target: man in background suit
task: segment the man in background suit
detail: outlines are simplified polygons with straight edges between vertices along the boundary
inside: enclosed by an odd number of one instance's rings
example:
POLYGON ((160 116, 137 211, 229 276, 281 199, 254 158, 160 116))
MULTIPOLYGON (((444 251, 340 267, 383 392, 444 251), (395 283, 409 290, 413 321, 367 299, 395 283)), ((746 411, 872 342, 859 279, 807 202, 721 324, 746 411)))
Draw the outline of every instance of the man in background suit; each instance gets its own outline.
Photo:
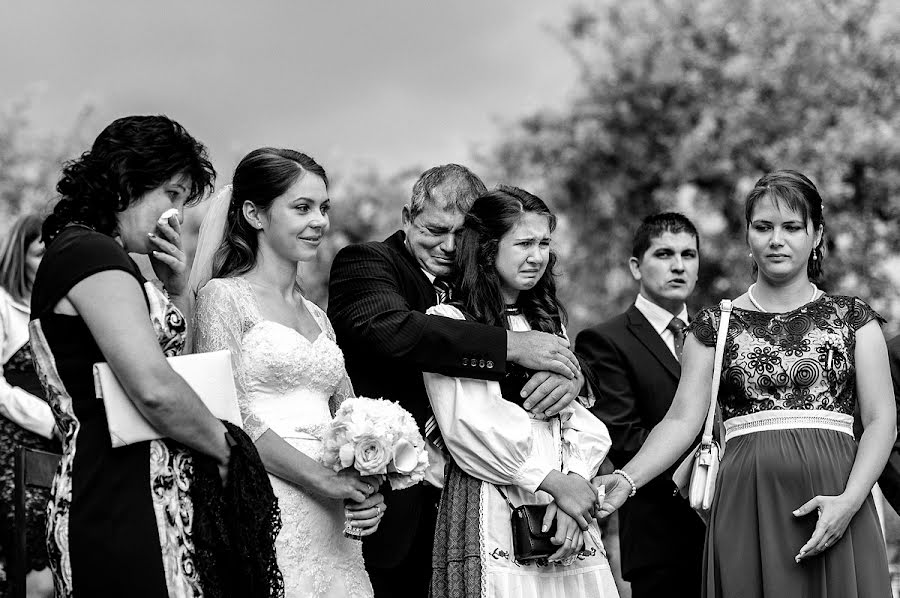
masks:
MULTIPOLYGON (((593 387, 597 399, 593 411, 608 427, 612 440, 610 458, 617 467, 622 466, 636 454, 655 425, 659 423, 671 405, 681 373, 679 361, 688 317, 686 303, 696 284, 699 264, 699 238, 693 223, 681 214, 663 213, 647 217, 635 232, 629 269, 641 288, 634 304, 623 314, 580 333, 576 338, 575 352, 584 364, 585 376, 593 387)), ((631 583, 632 598, 679 596, 694 598, 700 595, 702 558, 705 528, 701 520, 682 497, 674 495, 675 487, 669 471, 647 484, 619 510, 621 558, 623 578, 631 583)))
MULTIPOLYGON (((538 332, 510 332, 494 326, 425 315, 426 309, 448 298, 448 279, 455 271, 455 237, 472 202, 487 189, 469 169, 453 164, 428 169, 414 185, 411 202, 402 209, 403 228, 381 242, 360 243, 344 247, 335 258, 330 275, 328 312, 356 394, 399 401, 413 416, 423 431, 431 412, 422 376, 423 370, 453 376, 499 380, 505 375, 508 361, 538 371, 523 391, 528 409, 555 414, 577 395, 575 376, 578 364, 565 339, 538 332)), ((430 582, 432 547, 440 490, 422 484, 395 493, 383 486, 387 510, 377 532, 365 539, 363 548, 366 565, 377 597, 427 595, 430 582)))
MULTIPOLYGON (((895 511, 900 515, 900 436, 898 436, 885 468, 878 481, 879 486, 888 502, 895 511)), ((900 417, 900 336, 896 336, 887 343, 894 393, 896 406, 900 417)), ((861 426, 857 430, 857 438, 861 430, 861 426)), ((859 419, 857 414, 857 424, 859 419)))

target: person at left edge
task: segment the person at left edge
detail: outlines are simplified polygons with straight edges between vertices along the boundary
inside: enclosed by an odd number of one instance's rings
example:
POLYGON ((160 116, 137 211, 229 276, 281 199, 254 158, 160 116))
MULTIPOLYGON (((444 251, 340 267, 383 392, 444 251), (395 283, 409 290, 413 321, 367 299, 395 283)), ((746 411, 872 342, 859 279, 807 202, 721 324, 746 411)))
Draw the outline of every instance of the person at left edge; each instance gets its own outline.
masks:
MULTIPOLYGON (((56 453, 60 452, 59 442, 55 437, 55 421, 34 367, 28 333, 30 295, 36 271, 44 253, 44 245, 40 237, 42 219, 33 213, 18 219, 9 231, 0 253, 0 386, 0 551, 5 557, 8 583, 11 566, 15 526, 13 505, 14 485, 14 461, 16 449, 20 446, 56 453)), ((46 521, 46 508, 50 492, 44 488, 26 487, 27 536, 26 591, 29 598, 53 595, 52 575, 48 565, 45 537, 46 521)), ((4 582, 0 578, 0 596, 6 596, 4 582)))
MULTIPOLYGON (((426 316, 425 311, 440 301, 434 283, 452 275, 456 248, 454 240, 473 201, 487 190, 481 180, 464 166, 449 164, 428 169, 413 186, 412 198, 402 211, 403 228, 383 241, 353 244, 342 249, 335 258, 330 275, 328 313, 346 361, 347 369, 357 394, 399 401, 424 431, 430 410, 421 372, 432 371, 446 375, 499 380, 506 374, 508 361, 538 371, 522 391, 528 397, 524 407, 553 416, 574 400, 581 387, 575 380, 578 367, 565 339, 538 331, 514 332, 483 324, 426 316)), ((431 578, 431 553, 440 491, 421 484, 400 492, 384 491, 387 510, 378 531, 364 540, 364 560, 377 598, 401 595, 426 596, 431 578)))

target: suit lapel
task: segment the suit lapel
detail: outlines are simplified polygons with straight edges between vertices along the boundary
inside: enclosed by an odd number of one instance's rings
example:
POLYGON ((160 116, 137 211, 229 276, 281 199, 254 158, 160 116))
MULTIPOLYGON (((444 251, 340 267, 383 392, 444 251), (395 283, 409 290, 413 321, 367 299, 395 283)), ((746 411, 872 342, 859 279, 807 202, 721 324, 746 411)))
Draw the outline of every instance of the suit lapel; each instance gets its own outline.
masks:
POLYGON ((389 247, 397 254, 398 258, 399 266, 406 269, 411 280, 414 281, 424 303, 424 307, 420 308, 423 311, 436 304, 436 295, 432 284, 427 277, 417 261, 407 248, 405 242, 405 234, 401 229, 383 241, 389 247))
POLYGON ((627 312, 628 323, 627 328, 648 350, 676 379, 680 378, 681 371, 679 363, 660 336, 642 313, 633 305, 627 312))

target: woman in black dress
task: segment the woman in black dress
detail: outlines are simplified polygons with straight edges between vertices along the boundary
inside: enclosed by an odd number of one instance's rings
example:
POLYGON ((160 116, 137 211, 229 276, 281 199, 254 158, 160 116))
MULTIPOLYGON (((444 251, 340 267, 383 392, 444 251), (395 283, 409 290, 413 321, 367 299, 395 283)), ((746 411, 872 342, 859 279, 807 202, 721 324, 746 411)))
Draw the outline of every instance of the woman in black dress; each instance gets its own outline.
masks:
MULTIPOLYGON (((55 421, 34 368, 28 336, 29 304, 35 274, 45 250, 41 238, 41 219, 34 214, 19 218, 9 232, 0 252, 0 362, 2 366, 0 377, 0 548, 9 569, 13 544, 14 516, 13 505, 15 449, 20 446, 52 452, 60 452, 59 442, 54 438, 55 421)), ((46 511, 50 491, 29 486, 26 490, 27 536, 26 592, 28 596, 52 596, 53 590, 45 543, 46 511)), ((0 596, 5 596, 5 584, 0 580, 0 596)))
MULTIPOLYGON (((859 298, 826 294, 813 284, 822 272, 824 223, 821 197, 810 179, 795 171, 778 171, 762 177, 746 199, 747 240, 757 277, 746 293, 735 300, 726 340, 718 399, 723 416, 726 440, 706 537, 703 597, 714 598, 890 598, 891 592, 885 546, 870 491, 887 461, 896 433, 896 415, 884 337, 879 326, 884 320, 859 298), (853 413, 858 404, 864 429, 858 444, 853 435, 853 413)), ((602 512, 607 515, 644 484, 672 465, 697 435, 707 411, 720 309, 707 307, 694 320, 684 346, 683 373, 673 404, 663 421, 655 427, 638 454, 618 472, 601 478, 608 490, 602 512)))
POLYGON ((62 197, 42 228, 47 250, 37 274, 32 295, 31 341, 37 369, 63 438, 63 457, 53 485, 48 524, 48 551, 59 598, 104 596, 181 597, 203 595, 194 554, 191 485, 193 474, 190 449, 214 458, 224 476, 231 452, 223 423, 214 417, 164 358, 180 353, 185 337, 185 319, 175 305, 186 288, 185 258, 179 242, 182 207, 200 199, 211 189, 215 175, 204 148, 177 123, 163 116, 135 116, 117 119, 100 134, 89 151, 65 167, 57 188, 62 197), (92 364, 107 361, 140 412, 167 438, 111 448, 103 403, 95 397, 92 364), (129 253, 147 254, 164 289, 145 281, 129 253))

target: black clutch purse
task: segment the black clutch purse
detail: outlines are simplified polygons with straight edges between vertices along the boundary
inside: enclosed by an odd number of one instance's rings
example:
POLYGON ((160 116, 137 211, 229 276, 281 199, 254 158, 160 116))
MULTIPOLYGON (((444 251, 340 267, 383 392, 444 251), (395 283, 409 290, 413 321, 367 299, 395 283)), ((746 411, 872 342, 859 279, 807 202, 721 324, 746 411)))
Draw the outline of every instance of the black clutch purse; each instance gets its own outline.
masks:
POLYGON ((559 547, 550 542, 556 531, 556 520, 552 522, 550 528, 545 532, 540 531, 546 511, 547 505, 524 505, 517 507, 513 507, 506 495, 498 486, 497 488, 511 510, 511 526, 513 545, 513 555, 516 561, 525 562, 547 558, 556 552, 559 547))

